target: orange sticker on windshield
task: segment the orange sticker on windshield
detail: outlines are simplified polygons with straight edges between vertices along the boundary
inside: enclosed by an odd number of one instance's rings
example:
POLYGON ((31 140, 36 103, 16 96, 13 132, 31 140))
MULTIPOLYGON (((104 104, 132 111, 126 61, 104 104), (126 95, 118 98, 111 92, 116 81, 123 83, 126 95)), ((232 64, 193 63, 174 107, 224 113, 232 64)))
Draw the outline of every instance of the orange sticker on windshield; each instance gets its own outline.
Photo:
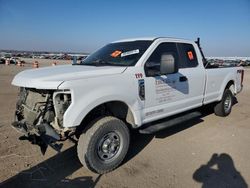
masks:
POLYGON ((189 60, 193 60, 194 58, 192 51, 189 51, 187 52, 189 60))
POLYGON ((119 56, 122 52, 118 50, 115 51, 110 55, 115 58, 119 56))

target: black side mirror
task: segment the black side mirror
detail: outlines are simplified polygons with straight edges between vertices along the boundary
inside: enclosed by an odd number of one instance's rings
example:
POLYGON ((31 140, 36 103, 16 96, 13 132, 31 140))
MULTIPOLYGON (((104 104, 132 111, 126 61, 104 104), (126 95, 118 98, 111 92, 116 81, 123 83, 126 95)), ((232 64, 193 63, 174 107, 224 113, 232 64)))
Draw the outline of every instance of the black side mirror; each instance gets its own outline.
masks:
POLYGON ((178 72, 178 68, 177 68, 174 56, 172 54, 164 53, 166 54, 162 54, 161 56, 160 71, 161 75, 164 75, 178 72))

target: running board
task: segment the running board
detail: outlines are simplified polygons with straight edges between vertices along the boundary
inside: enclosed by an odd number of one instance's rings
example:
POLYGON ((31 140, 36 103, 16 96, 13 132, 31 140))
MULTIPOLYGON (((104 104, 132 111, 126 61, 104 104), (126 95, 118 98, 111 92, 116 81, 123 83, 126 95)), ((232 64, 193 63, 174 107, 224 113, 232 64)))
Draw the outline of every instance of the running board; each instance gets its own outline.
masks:
POLYGON ((164 120, 159 123, 153 124, 155 123, 152 123, 148 126, 139 130, 140 133, 143 134, 151 134, 159 131, 164 129, 190 120, 198 117, 201 116, 201 113, 196 111, 194 112, 186 113, 186 114, 169 119, 164 121, 164 120))

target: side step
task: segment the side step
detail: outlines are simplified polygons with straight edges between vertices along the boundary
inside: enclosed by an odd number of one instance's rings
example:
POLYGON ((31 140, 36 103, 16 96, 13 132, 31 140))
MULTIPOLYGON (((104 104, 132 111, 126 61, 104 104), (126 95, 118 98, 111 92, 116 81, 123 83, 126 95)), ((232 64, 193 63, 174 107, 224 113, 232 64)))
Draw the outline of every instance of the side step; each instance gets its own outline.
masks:
POLYGON ((164 119, 160 121, 162 122, 156 123, 151 123, 138 131, 142 134, 151 134, 159 131, 172 126, 179 124, 184 122, 198 117, 201 116, 201 113, 196 111, 195 112, 191 112, 187 113, 177 116, 173 117, 175 118, 168 119, 164 121, 164 119))

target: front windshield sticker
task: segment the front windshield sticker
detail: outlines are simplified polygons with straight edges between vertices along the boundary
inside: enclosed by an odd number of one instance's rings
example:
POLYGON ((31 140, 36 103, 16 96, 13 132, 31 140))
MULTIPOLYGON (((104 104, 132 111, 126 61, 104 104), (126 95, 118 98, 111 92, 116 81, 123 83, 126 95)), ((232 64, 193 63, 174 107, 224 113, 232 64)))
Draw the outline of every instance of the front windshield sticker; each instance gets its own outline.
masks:
POLYGON ((123 57, 131 55, 138 54, 139 53, 139 49, 135 49, 137 50, 126 51, 128 52, 123 52, 121 55, 121 57, 123 57))
POLYGON ((117 58, 115 57, 117 57, 123 52, 119 50, 115 50, 111 55, 111 57, 117 58))

